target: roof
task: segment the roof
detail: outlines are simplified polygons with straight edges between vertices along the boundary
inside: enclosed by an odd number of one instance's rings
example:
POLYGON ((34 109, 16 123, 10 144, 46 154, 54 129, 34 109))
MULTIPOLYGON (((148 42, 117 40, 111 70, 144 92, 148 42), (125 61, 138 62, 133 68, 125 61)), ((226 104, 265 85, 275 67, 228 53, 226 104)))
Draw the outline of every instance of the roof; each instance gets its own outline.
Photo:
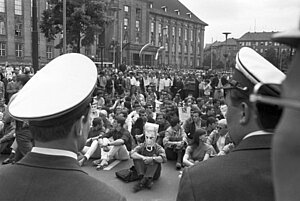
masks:
POLYGON ((273 34, 278 32, 248 32, 243 35, 243 36, 238 39, 240 41, 270 41, 273 34))
POLYGON ((237 39, 232 38, 228 38, 227 40, 227 44, 226 45, 226 41, 221 41, 223 42, 217 41, 216 41, 211 44, 212 43, 206 44, 205 49, 205 50, 210 48, 211 46, 215 47, 227 45, 228 46, 233 46, 237 45, 237 39))
POLYGON ((196 15, 191 12, 187 7, 178 0, 150 0, 148 1, 153 3, 153 9, 162 13, 164 12, 162 7, 166 5, 167 11, 166 13, 171 14, 171 15, 183 18, 187 20, 191 20, 197 23, 204 24, 202 25, 207 26, 208 24, 199 19, 196 15), (177 9, 180 13, 180 15, 179 16, 176 11, 177 9), (191 15, 191 19, 188 14, 189 12, 191 15))

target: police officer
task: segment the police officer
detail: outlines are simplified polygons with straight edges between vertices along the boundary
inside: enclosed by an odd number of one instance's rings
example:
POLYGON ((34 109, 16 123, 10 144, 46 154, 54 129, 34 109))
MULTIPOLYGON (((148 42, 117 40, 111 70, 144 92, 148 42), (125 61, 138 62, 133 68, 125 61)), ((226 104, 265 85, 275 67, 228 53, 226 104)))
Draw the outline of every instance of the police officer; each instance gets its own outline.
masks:
POLYGON ((1 200, 28 200, 32 201, 37 200, 108 200, 126 200, 122 196, 113 189, 102 182, 90 177, 81 169, 77 160, 77 154, 84 146, 87 139, 91 118, 90 116, 92 95, 94 90, 97 78, 97 70, 95 65, 89 58, 80 54, 73 53, 60 56, 56 58, 49 63, 34 76, 27 83, 10 103, 8 107, 8 111, 13 118, 28 122, 31 131, 35 142, 35 146, 26 156, 13 166, 5 166, 0 168, 0 188, 1 200))
POLYGON ((265 123, 269 129, 266 131, 261 129, 257 120, 258 116, 255 112, 255 108, 249 100, 249 97, 252 92, 254 85, 259 82, 266 83, 281 83, 285 75, 251 48, 245 47, 240 49, 236 57, 236 64, 232 78, 224 88, 225 96, 225 100, 228 107, 226 117, 230 136, 236 148, 228 154, 224 156, 219 156, 193 166, 184 170, 180 183, 177 199, 179 201, 205 200, 240 201, 254 200, 259 201, 274 200, 274 196, 271 169, 271 143, 273 132, 269 132, 274 129, 272 112, 261 108, 264 114, 265 123))
POLYGON ((300 138, 299 133, 300 105, 300 92, 299 88, 300 84, 300 23, 297 29, 290 30, 280 33, 274 34, 273 39, 274 41, 289 45, 295 49, 296 53, 293 57, 291 65, 290 65, 286 80, 282 83, 282 89, 281 98, 274 102, 279 102, 283 106, 284 110, 281 120, 276 130, 273 143, 273 152, 274 180, 276 200, 283 200, 296 201, 300 199, 300 194, 299 190, 300 182, 300 165, 299 160, 300 156, 299 147, 300 138))

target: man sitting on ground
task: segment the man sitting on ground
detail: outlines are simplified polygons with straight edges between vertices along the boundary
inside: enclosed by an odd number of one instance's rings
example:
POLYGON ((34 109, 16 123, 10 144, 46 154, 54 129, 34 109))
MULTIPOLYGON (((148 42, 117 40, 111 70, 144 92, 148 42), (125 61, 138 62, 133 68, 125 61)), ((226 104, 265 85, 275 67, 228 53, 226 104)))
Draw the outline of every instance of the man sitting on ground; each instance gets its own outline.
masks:
POLYGON ((104 168, 109 165, 108 164, 110 160, 114 159, 121 160, 125 160, 129 159, 129 151, 131 151, 132 145, 132 139, 130 134, 128 130, 127 130, 123 127, 125 123, 125 118, 121 117, 116 117, 113 123, 113 129, 107 133, 102 136, 100 136, 100 146, 104 149, 101 149, 101 161, 99 165, 97 166, 97 170, 99 170, 104 168))
POLYGON ((161 163, 166 162, 166 157, 165 150, 161 146, 156 143, 156 139, 158 130, 158 124, 146 123, 145 128, 145 142, 138 145, 131 153, 131 157, 133 160, 135 168, 139 176, 140 180, 134 187, 134 192, 137 192, 141 190, 146 187, 150 190, 153 184, 153 180, 157 180, 159 178, 161 171, 161 163))

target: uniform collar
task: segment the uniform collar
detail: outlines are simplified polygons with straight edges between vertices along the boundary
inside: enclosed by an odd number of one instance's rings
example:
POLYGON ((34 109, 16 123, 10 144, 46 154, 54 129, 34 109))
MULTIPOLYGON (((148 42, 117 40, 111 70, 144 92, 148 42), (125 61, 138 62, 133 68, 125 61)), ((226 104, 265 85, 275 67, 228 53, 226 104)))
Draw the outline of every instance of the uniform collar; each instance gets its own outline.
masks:
POLYGON ((47 148, 37 147, 33 147, 31 151, 31 152, 36 153, 48 155, 57 156, 65 156, 73 158, 76 160, 77 160, 77 155, 74 153, 70 151, 58 149, 47 148))
POLYGON ((258 130, 260 131, 255 131, 250 133, 246 135, 243 139, 244 140, 247 138, 254 136, 265 135, 270 135, 274 133, 267 132, 262 130, 258 130))

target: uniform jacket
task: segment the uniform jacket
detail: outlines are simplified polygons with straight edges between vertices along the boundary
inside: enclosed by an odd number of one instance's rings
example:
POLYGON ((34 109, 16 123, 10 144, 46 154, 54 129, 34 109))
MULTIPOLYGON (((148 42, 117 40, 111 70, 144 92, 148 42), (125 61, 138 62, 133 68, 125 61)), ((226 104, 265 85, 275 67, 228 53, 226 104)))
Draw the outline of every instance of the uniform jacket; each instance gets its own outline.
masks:
POLYGON ((29 152, 21 161, 14 165, 2 166, 0 169, 0 190, 1 200, 10 201, 10 200, 17 201, 51 201, 49 200, 58 201, 88 201, 105 200, 110 201, 114 200, 123 201, 126 199, 113 189, 105 184, 87 175, 80 167, 77 161, 71 157, 61 156, 52 156, 29 152))
POLYGON ((271 170, 271 160, 270 151, 272 135, 261 135, 259 136, 254 136, 244 139, 230 154, 223 156, 219 156, 200 163, 184 170, 181 180, 177 197, 177 201, 222 201, 263 201, 274 200, 273 184, 271 170))

